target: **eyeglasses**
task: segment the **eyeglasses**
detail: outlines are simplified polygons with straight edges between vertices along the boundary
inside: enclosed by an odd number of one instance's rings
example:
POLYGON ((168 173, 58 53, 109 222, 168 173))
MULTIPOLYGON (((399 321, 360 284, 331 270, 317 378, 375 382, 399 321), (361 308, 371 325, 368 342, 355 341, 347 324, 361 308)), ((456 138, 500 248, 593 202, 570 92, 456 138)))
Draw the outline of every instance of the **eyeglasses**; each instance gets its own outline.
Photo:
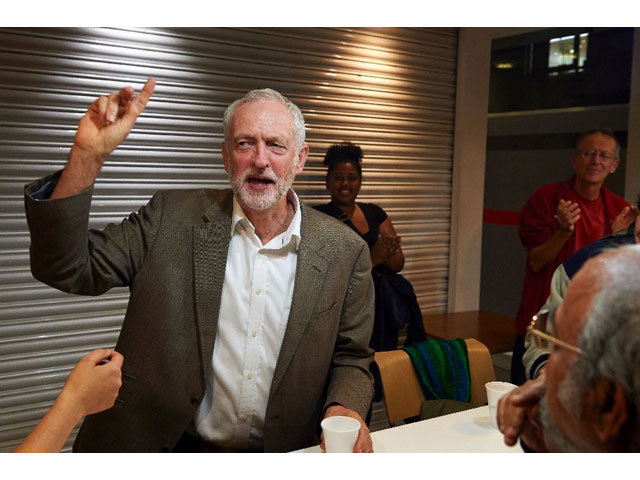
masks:
POLYGON ((549 351, 549 344, 553 343, 563 348, 565 348, 578 354, 581 354, 581 350, 577 347, 561 340, 547 333, 553 324, 555 316, 555 310, 551 311, 545 309, 533 316, 530 325, 526 328, 532 335, 536 348, 549 351))
POLYGON ((586 151, 580 152, 580 154, 583 158, 587 160, 591 160, 598 157, 604 162, 612 161, 616 159, 616 157, 605 151, 600 151, 590 150, 586 151))

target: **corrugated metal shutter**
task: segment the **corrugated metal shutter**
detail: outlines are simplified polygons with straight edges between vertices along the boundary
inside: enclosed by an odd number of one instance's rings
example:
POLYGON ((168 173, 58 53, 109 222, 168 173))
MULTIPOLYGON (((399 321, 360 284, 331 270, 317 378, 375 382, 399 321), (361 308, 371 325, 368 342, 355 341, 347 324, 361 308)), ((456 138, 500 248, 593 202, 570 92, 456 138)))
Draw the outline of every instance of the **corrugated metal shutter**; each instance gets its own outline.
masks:
POLYGON ((93 98, 131 83, 138 89, 149 75, 158 79, 157 91, 129 138, 108 160, 97 181, 91 216, 91 228, 118 221, 145 203, 154 191, 165 188, 225 187, 227 183, 220 152, 223 108, 249 89, 268 86, 284 93, 299 105, 306 117, 311 156, 306 169, 294 186, 302 198, 313 204, 327 201, 321 162, 325 150, 333 141, 352 140, 365 149, 364 181, 360 199, 381 205, 388 212, 403 240, 407 261, 403 272, 413 283, 423 312, 444 311, 446 302, 457 42, 457 29, 298 28, 258 29, 105 29, 57 28, 53 29, 0 29, 0 223, 0 451, 11 451, 37 423, 56 396, 70 368, 86 351, 115 344, 128 298, 128 290, 120 289, 94 299, 60 293, 34 280, 29 271, 28 238, 22 196, 23 184, 63 167, 79 119, 93 98))

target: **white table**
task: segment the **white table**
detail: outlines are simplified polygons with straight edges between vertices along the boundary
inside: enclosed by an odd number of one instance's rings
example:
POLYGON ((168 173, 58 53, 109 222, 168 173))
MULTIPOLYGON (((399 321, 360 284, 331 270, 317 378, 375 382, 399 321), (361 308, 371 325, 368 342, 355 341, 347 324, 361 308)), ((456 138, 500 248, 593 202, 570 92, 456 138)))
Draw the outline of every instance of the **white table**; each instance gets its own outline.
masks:
MULTIPOLYGON (((512 447, 505 445, 503 435, 490 424, 488 405, 461 412, 378 431, 371 434, 375 453, 402 453, 431 452, 478 453, 491 452, 514 453, 523 452, 519 444, 512 447)), ((319 445, 296 451, 296 453, 318 453, 322 452, 319 445)))

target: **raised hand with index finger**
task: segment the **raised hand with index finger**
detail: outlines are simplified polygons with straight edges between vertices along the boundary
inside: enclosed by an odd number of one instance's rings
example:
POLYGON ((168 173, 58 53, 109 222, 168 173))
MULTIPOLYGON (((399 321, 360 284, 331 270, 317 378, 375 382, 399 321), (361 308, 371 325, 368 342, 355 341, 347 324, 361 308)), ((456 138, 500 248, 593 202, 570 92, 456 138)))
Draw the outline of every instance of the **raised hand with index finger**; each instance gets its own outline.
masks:
POLYGON ((115 93, 100 97, 91 104, 79 123, 67 164, 56 186, 51 198, 62 198, 78 193, 93 184, 107 156, 124 141, 132 129, 138 117, 145 108, 154 91, 156 83, 154 78, 150 76, 138 96, 132 87, 126 87, 115 93))

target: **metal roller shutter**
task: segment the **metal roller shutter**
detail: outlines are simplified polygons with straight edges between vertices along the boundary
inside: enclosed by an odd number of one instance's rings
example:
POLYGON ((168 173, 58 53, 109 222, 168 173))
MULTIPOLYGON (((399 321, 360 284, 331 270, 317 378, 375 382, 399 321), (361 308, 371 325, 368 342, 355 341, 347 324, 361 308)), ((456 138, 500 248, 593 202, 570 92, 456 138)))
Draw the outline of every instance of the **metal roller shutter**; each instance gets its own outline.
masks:
POLYGON ((403 274, 413 282, 423 312, 440 312, 446 308, 457 43, 457 29, 345 28, 173 28, 169 29, 61 28, 2 28, 0 34, 0 306, 0 451, 11 451, 36 424, 55 399, 69 370, 81 356, 97 347, 110 347, 115 343, 129 296, 125 288, 94 298, 65 295, 34 280, 29 272, 29 241, 22 196, 24 184, 63 167, 79 119, 93 98, 131 83, 138 89, 149 75, 158 78, 156 93, 126 142, 110 156, 97 181, 91 215, 91 228, 117 221, 144 204, 155 190, 167 188, 227 187, 220 151, 223 111, 230 102, 248 90, 267 86, 277 89, 297 103, 305 115, 311 154, 306 170, 295 182, 296 191, 310 204, 325 202, 323 153, 331 143, 348 139, 360 144, 365 152, 363 187, 359 199, 381 205, 388 212, 402 238, 407 261, 403 274))

